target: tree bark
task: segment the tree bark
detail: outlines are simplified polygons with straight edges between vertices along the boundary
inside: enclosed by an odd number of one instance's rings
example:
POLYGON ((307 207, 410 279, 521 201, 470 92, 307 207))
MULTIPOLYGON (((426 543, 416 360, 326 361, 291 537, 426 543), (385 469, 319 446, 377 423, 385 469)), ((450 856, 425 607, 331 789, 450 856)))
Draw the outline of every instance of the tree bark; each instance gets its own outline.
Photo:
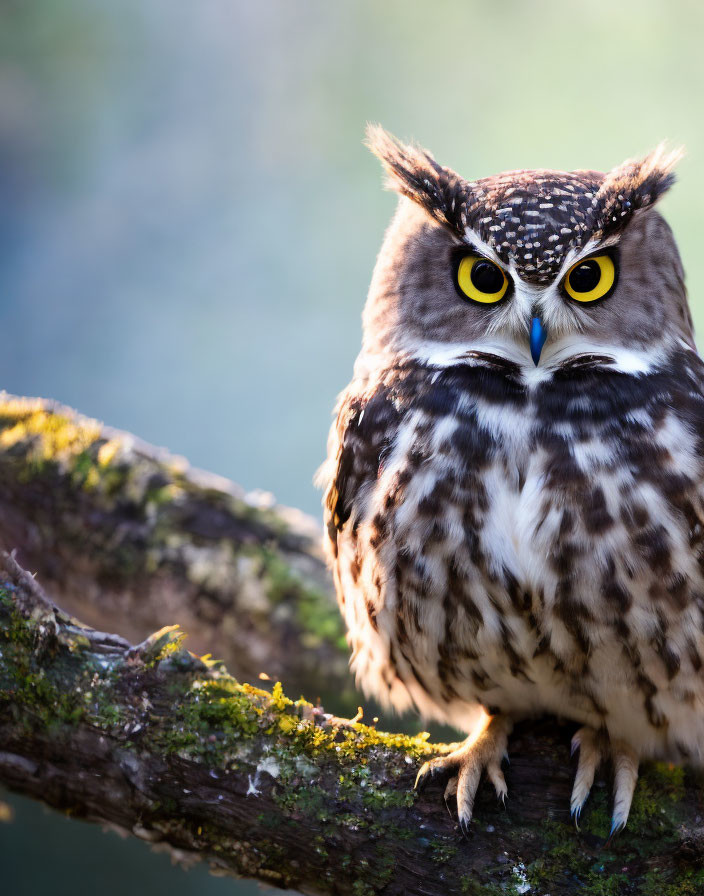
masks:
MULTIPOLYGON (((609 842, 609 787, 600 778, 583 816, 581 833, 570 824, 568 810, 572 773, 568 746, 574 726, 549 720, 521 724, 510 739, 507 808, 497 805, 491 786, 480 787, 470 839, 463 839, 435 784, 419 797, 411 788, 419 763, 440 748, 419 737, 383 733, 359 723, 338 719, 305 700, 291 702, 278 684, 270 692, 235 681, 221 663, 186 652, 177 629, 168 626, 135 646, 123 637, 89 629, 55 606, 22 567, 4 552, 0 556, 0 783, 71 814, 110 825, 169 849, 183 862, 206 861, 214 872, 240 874, 308 893, 366 896, 526 893, 656 894, 693 896, 704 891, 704 828, 700 778, 695 773, 659 764, 644 765, 627 830, 609 842)), ((86 435, 86 421, 45 405, 6 400, 0 411, 0 527, 63 596, 99 617, 115 618, 122 611, 173 618, 159 586, 165 581, 184 603, 194 587, 182 554, 168 554, 168 544, 215 547, 234 539, 233 557, 245 543, 272 552, 284 567, 290 558, 298 584, 300 557, 315 558, 314 537, 302 535, 298 524, 279 528, 277 511, 256 509, 221 483, 217 489, 180 467, 165 486, 143 481, 169 459, 98 426, 86 435), (174 487, 184 493, 168 512, 152 507, 151 490, 174 487), (131 558, 111 555, 110 519, 116 532, 114 543, 131 558), (267 534, 252 543, 250 529, 267 534), (171 524, 179 538, 168 540, 171 524)), ((306 676, 316 663, 341 654, 335 637, 312 641, 310 665, 290 649, 282 661, 306 676)), ((301 592, 292 587, 281 599, 291 610, 286 637, 305 636, 306 622, 295 614, 301 592)), ((272 663, 265 651, 279 648, 281 635, 274 625, 274 635, 261 634, 261 656, 247 654, 246 662, 272 663)), ((233 620, 252 633, 238 581, 232 589, 233 620)), ((206 573, 211 562, 217 571, 220 553, 206 554, 197 578, 214 588, 206 573)), ((320 574, 319 605, 330 608, 322 566, 310 566, 320 574)), ((194 612, 205 632, 218 625, 194 612)))
POLYGON ((190 468, 186 461, 50 401, 18 398, 0 392, 0 548, 17 552, 17 560, 38 576, 60 605, 91 626, 117 632, 132 641, 140 641, 168 620, 188 631, 190 649, 222 658, 234 675, 253 678, 262 671, 312 695, 332 695, 346 707, 356 706, 343 629, 320 547, 321 535, 317 524, 300 512, 275 505, 267 496, 247 495, 229 480, 190 468))

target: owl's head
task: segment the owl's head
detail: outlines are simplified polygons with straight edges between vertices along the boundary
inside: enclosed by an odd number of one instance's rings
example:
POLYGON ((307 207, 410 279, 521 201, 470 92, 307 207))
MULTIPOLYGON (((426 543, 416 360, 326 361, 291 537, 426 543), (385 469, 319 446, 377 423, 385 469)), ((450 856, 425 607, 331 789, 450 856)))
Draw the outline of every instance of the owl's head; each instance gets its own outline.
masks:
POLYGON ((681 263, 672 232, 653 206, 674 181, 673 168, 681 153, 658 149, 641 160, 627 161, 607 173, 592 171, 519 170, 471 181, 438 164, 426 150, 402 144, 377 126, 368 128, 368 144, 386 169, 389 186, 403 196, 378 258, 364 315, 365 351, 438 358, 475 346, 506 353, 517 361, 544 365, 569 355, 600 349, 652 354, 679 341, 694 344, 681 263))

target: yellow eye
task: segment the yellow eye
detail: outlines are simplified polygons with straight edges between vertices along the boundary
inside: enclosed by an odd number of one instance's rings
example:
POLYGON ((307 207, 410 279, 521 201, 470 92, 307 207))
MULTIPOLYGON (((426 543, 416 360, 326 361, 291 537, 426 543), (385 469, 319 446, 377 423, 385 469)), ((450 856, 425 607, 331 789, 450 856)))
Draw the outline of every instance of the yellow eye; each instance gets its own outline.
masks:
POLYGON ((605 297, 614 287, 616 280, 616 268, 613 258, 608 254, 602 254, 581 260, 571 267, 563 281, 564 290, 570 298, 582 303, 589 303, 605 297))
POLYGON ((482 303, 495 303, 501 300, 507 292, 509 281, 502 269, 490 260, 479 256, 469 255, 461 258, 457 271, 457 284, 463 295, 474 301, 482 303))

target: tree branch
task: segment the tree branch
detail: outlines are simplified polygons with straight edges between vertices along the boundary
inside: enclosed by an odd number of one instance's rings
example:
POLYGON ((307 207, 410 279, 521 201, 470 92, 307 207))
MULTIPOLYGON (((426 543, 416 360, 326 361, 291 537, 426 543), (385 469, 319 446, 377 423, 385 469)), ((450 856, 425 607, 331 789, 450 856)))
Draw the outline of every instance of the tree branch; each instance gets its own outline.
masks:
MULTIPOLYGON (((441 787, 433 786, 420 798, 411 789, 421 759, 435 751, 425 738, 383 733, 363 725, 334 718, 309 702, 287 700, 279 684, 270 692, 236 682, 221 664, 186 652, 177 629, 168 626, 135 646, 122 637, 88 629, 56 607, 23 568, 4 552, 0 556, 0 782, 73 815, 112 825, 172 851, 182 862, 205 860, 216 873, 237 873, 306 892, 358 896, 527 893, 657 894, 693 896, 704 889, 701 781, 694 773, 656 763, 644 766, 626 833, 607 843, 609 821, 608 788, 599 781, 576 833, 567 814, 572 772, 567 748, 573 727, 550 720, 519 725, 510 742, 509 803, 502 809, 487 786, 479 790, 471 839, 465 841, 443 805, 441 787)), ((6 400, 0 415, 0 510, 5 540, 10 534, 76 605, 118 616, 122 601, 135 612, 152 599, 169 622, 170 606, 157 585, 166 581, 185 604, 190 578, 168 550, 170 525, 197 549, 229 540, 234 520, 243 520, 241 532, 262 526, 268 535, 254 542, 234 537, 233 557, 243 544, 273 552, 280 562, 316 555, 296 527, 278 529, 279 512, 257 509, 223 486, 213 489, 180 468, 165 485, 149 485, 147 472, 169 461, 98 428, 86 436, 83 421, 46 407, 6 400), (172 486, 182 492, 175 503, 154 501, 150 492, 172 486), (198 507, 204 520, 224 520, 219 536, 196 525, 198 507), (111 554, 110 518, 116 532, 117 558, 111 554), (136 516, 143 524, 141 541, 130 521, 136 516), (163 578, 149 564, 152 550, 163 578)), ((311 646, 312 656, 338 656, 334 638, 311 646)), ((239 584, 233 591, 237 622, 249 626, 239 584)), ((299 652, 289 651, 283 661, 305 671, 299 652)), ((290 589, 283 604, 295 608, 301 592, 290 589)), ((204 570, 221 555, 209 553, 199 576, 210 581, 204 570)), ((320 600, 328 601, 321 571, 320 600)), ((269 581, 268 566, 256 581, 269 581)))
POLYGON ((343 630, 320 547, 320 533, 315 523, 300 512, 278 506, 260 496, 248 496, 228 480, 190 468, 185 461, 50 401, 18 398, 0 392, 0 548, 16 552, 20 564, 36 573, 62 607, 94 627, 116 631, 132 641, 139 641, 170 619, 188 631, 192 650, 221 657, 236 676, 254 677, 260 672, 287 680, 303 691, 318 694, 323 682, 326 692, 356 706, 343 630))

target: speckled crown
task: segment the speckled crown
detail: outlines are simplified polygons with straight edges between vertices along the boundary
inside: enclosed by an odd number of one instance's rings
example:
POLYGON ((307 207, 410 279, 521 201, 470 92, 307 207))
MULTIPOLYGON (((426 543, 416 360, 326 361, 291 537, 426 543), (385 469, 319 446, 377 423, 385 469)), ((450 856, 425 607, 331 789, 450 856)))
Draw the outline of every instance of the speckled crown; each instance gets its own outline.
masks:
POLYGON ((681 151, 668 151, 662 145, 641 160, 629 160, 606 173, 589 170, 563 172, 543 169, 511 171, 469 182, 450 169, 439 165, 430 153, 420 147, 403 144, 379 126, 368 126, 366 143, 381 161, 388 176, 389 187, 419 203, 432 217, 464 239, 470 230, 494 250, 505 264, 513 264, 522 280, 545 285, 557 276, 568 252, 579 250, 591 240, 601 241, 620 232, 636 212, 654 204, 674 182, 673 167, 681 157, 681 151))

